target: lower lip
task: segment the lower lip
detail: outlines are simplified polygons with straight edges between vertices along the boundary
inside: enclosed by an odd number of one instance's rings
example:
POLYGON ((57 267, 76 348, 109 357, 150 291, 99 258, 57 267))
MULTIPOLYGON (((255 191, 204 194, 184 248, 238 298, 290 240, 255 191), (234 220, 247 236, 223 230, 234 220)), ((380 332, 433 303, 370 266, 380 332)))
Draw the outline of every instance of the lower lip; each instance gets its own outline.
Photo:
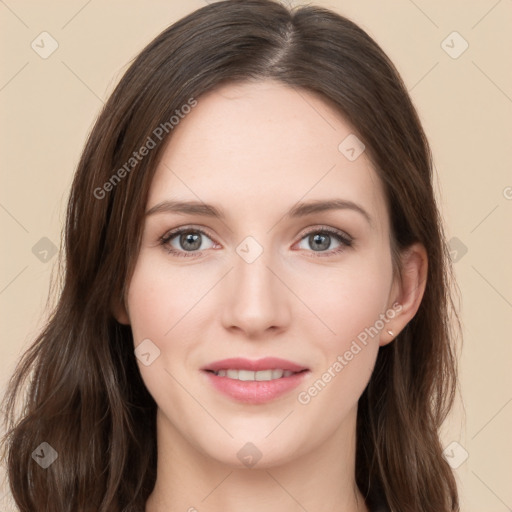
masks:
POLYGON ((243 381, 226 377, 220 377, 209 371, 204 372, 212 385, 220 392, 240 402, 251 404, 260 404, 268 402, 277 398, 289 392, 299 385, 309 371, 305 371, 294 374, 288 377, 284 377, 268 381, 243 381))

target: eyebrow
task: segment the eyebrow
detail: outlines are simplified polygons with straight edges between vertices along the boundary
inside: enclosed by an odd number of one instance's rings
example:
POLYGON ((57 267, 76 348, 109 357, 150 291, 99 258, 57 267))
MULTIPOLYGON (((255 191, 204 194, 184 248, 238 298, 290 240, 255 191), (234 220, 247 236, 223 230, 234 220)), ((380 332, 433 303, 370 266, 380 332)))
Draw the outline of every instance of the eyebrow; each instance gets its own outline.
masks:
MULTIPOLYGON (((317 213, 333 210, 350 210, 355 211, 362 215, 369 224, 373 226, 372 218, 365 209, 353 201, 342 199, 332 199, 328 200, 316 200, 308 202, 297 203, 285 216, 289 218, 298 218, 317 213)), ((222 209, 210 204, 205 203, 198 201, 176 201, 166 200, 157 204, 147 211, 145 215, 148 216, 161 213, 172 213, 196 215, 222 219, 226 218, 225 214, 222 209)))

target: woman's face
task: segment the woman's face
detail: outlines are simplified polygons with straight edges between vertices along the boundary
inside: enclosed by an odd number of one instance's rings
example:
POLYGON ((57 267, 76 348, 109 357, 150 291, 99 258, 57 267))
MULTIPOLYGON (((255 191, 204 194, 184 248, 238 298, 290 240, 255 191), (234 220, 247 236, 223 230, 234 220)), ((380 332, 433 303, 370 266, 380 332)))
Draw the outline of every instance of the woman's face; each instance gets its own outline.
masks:
POLYGON ((197 453, 235 467, 257 463, 261 467, 280 464, 350 436, 355 426, 357 403, 371 376, 379 346, 392 340, 388 332, 398 314, 389 241, 390 228, 382 185, 349 125, 326 102, 311 93, 269 80, 256 83, 230 84, 199 98, 197 106, 175 127, 151 185, 141 249, 126 299, 127 315, 118 317, 132 327, 141 375, 159 410, 159 428, 197 453), (303 206, 337 200, 339 208, 314 209, 303 206), (194 207, 172 208, 174 202, 194 203, 194 207), (184 235, 168 234, 179 227, 187 229, 184 235))

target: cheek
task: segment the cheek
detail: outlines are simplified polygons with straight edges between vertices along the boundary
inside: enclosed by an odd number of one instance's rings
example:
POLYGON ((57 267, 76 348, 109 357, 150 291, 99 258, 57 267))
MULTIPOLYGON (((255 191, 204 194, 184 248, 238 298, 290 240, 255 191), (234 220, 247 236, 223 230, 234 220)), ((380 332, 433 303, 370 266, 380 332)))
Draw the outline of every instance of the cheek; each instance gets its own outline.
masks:
POLYGON ((370 379, 378 352, 380 335, 386 325, 381 320, 386 314, 386 307, 392 279, 392 267, 384 257, 381 261, 369 259, 360 260, 351 265, 329 272, 329 279, 315 280, 324 284, 313 288, 313 276, 304 282, 303 295, 308 290, 308 304, 328 330, 316 321, 317 327, 325 334, 321 336, 315 335, 313 330, 307 331, 310 342, 321 356, 307 387, 302 387, 303 395, 297 399, 303 405, 315 402, 313 408, 319 413, 335 401, 340 406, 332 412, 338 419, 342 418, 349 408, 354 406, 370 379))
POLYGON ((320 343, 329 351, 344 351, 351 341, 361 333, 375 324, 381 314, 385 312, 392 281, 392 271, 391 266, 383 257, 383 262, 367 260, 353 261, 336 269, 318 269, 314 272, 304 272, 306 279, 297 280, 296 290, 298 295, 305 298, 305 302, 317 318, 317 325, 325 334, 319 338, 320 343))
POLYGON ((186 327, 194 316, 193 307, 205 292, 197 287, 198 280, 191 282, 189 273, 176 271, 149 254, 140 253, 143 255, 138 262, 131 280, 127 298, 130 321, 134 340, 135 348, 145 340, 149 339, 154 345, 149 345, 158 355, 147 366, 139 357, 138 364, 142 378, 148 390, 159 406, 172 403, 176 414, 183 414, 185 410, 182 406, 187 403, 181 395, 180 387, 177 382, 183 382, 184 365, 190 345, 186 327), (179 365, 172 364, 178 361, 179 365))
POLYGON ((139 343, 144 338, 153 338, 163 341, 172 337, 174 328, 206 291, 199 288, 201 280, 198 275, 192 278, 191 273, 176 271, 165 265, 158 258, 146 257, 140 259, 132 278, 128 294, 128 308, 135 344, 139 343))
POLYGON ((316 304, 318 315, 334 333, 324 330, 328 334, 320 337, 309 337, 319 357, 310 378, 298 391, 297 400, 304 418, 319 430, 312 431, 311 435, 327 436, 333 433, 355 407, 370 379, 379 350, 379 339, 382 328, 380 318, 385 312, 391 274, 382 269, 366 267, 366 273, 356 269, 344 270, 332 275, 322 293, 318 290, 308 296, 309 304, 316 304), (322 423, 314 420, 320 417, 324 418, 322 423))
POLYGON ((210 270, 193 265, 180 268, 170 264, 163 256, 155 252, 143 251, 132 276, 127 298, 130 321, 135 347, 148 338, 156 345, 159 355, 149 367, 139 363, 142 376, 150 392, 157 392, 164 382, 168 393, 175 383, 172 377, 180 380, 196 362, 191 356, 201 342, 201 327, 208 319, 212 321, 217 317, 204 312, 207 307, 211 313, 214 308, 210 307, 212 297, 209 293, 219 277, 212 276, 210 270))

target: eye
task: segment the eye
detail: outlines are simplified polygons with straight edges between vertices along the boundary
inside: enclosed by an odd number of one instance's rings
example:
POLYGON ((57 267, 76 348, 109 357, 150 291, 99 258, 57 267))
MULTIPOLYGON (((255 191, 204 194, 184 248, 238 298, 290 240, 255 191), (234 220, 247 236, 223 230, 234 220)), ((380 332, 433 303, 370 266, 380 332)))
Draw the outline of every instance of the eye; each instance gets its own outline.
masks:
MULTIPOLYGON (((181 257, 191 257, 196 256, 204 250, 212 248, 212 245, 204 247, 204 237, 214 244, 210 236, 203 230, 199 228, 185 227, 181 227, 168 232, 159 239, 160 244, 165 247, 166 251, 171 254, 181 257)), ((345 250, 348 247, 352 246, 353 240, 350 236, 339 230, 330 227, 322 226, 308 231, 300 240, 299 244, 304 241, 312 247, 313 256, 323 257, 338 254, 345 250), (327 250, 331 245, 334 240, 339 245, 333 249, 327 250)), ((305 247, 298 247, 302 249, 305 247)))
POLYGON ((309 231, 302 237, 301 242, 305 241, 307 245, 313 248, 312 251, 320 254, 313 255, 321 257, 334 255, 340 253, 352 245, 353 239, 348 235, 343 232, 336 229, 324 226, 324 227, 314 229, 309 231), (334 239, 339 245, 333 249, 327 251, 324 249, 329 249, 334 239))
POLYGON ((203 237, 208 238, 211 242, 211 238, 206 233, 206 232, 198 228, 183 227, 185 228, 179 228, 167 233, 160 239, 160 243, 165 246, 166 250, 170 253, 182 257, 188 257, 197 255, 201 250, 205 250, 212 247, 205 247, 203 243, 203 237), (173 239, 178 239, 173 243, 172 244, 173 239), (177 244, 179 248, 175 248, 177 244))

